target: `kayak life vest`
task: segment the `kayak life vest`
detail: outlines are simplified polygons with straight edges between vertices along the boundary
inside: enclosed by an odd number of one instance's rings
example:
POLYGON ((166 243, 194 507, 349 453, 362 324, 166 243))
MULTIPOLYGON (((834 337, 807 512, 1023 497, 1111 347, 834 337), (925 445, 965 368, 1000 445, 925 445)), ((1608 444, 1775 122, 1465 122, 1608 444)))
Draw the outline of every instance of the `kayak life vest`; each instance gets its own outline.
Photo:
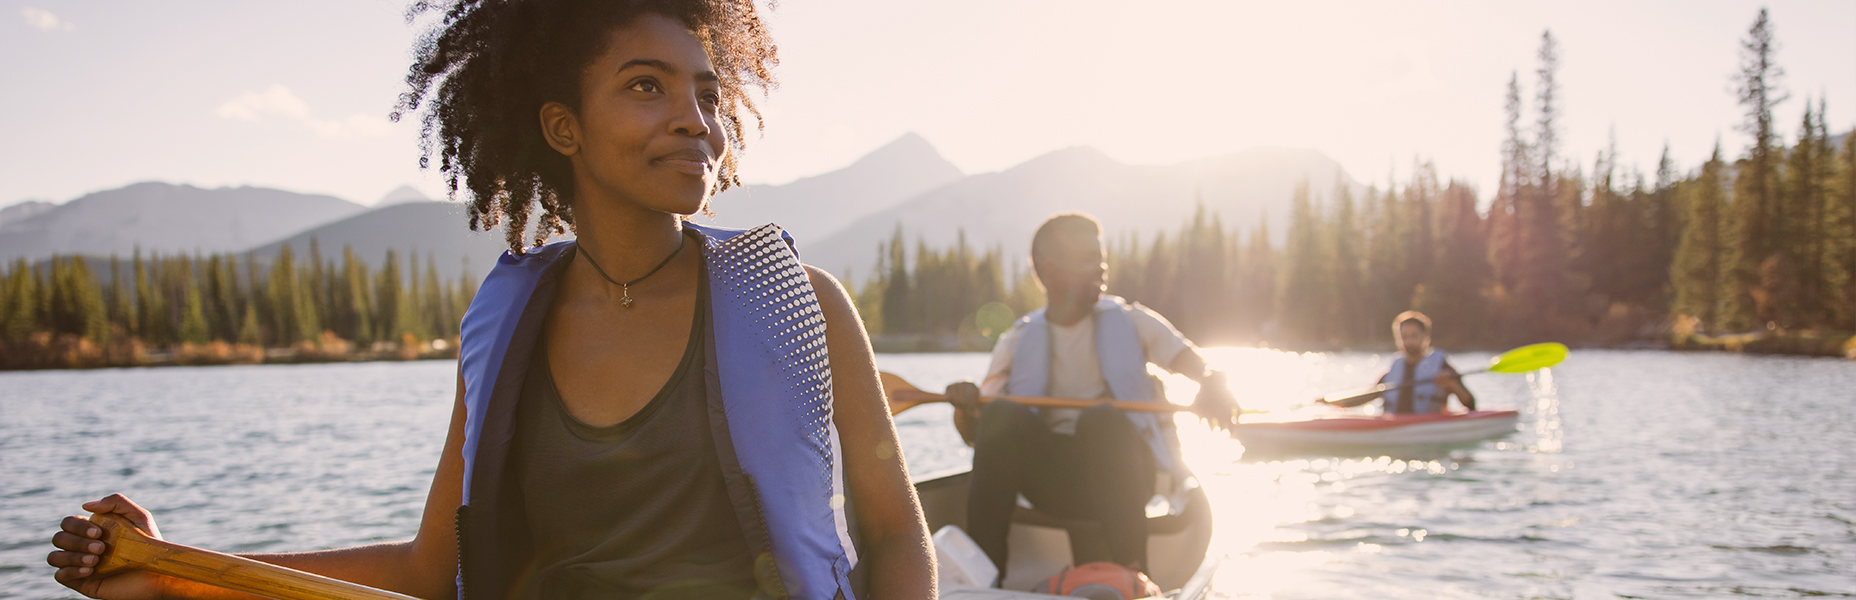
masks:
MULTIPOLYGON (((1119 297, 1105 294, 1094 307, 1094 335, 1098 365, 1114 399, 1126 401, 1162 401, 1156 393, 1157 382, 1147 371, 1147 358, 1124 300, 1119 297)), ((1022 329, 1015 348, 1006 389, 1009 395, 1038 397, 1046 395, 1051 377, 1050 332, 1043 307, 1022 317, 1018 325, 1022 329)), ((1175 460, 1179 449, 1172 421, 1151 413, 1124 413, 1147 442, 1154 455, 1156 468, 1161 472, 1174 472, 1184 461, 1175 460)))
MULTIPOLYGON (((699 247, 707 266, 712 330, 705 370, 710 426, 729 495, 754 558, 755 576, 764 597, 855 600, 850 580, 857 561, 844 487, 840 441, 833 420, 833 398, 825 338, 825 322, 812 287, 786 233, 772 224, 746 231, 683 224, 701 236, 699 247)), ((546 315, 575 244, 569 241, 551 244, 520 256, 505 252, 484 281, 463 318, 459 363, 464 385, 465 413, 463 504, 458 510, 459 570, 457 581, 460 598, 502 598, 532 571, 532 550, 514 474, 509 472, 516 403, 546 315)))
MULTIPOLYGON (((1445 364, 1446 353, 1440 350, 1433 349, 1414 366, 1412 409, 1416 414, 1436 413, 1441 412, 1447 407, 1440 400, 1435 379, 1445 364)), ((1383 379, 1388 388, 1384 393, 1384 413, 1394 414, 1400 398, 1400 389, 1406 362, 1406 358, 1402 352, 1394 361, 1388 373, 1383 379)))

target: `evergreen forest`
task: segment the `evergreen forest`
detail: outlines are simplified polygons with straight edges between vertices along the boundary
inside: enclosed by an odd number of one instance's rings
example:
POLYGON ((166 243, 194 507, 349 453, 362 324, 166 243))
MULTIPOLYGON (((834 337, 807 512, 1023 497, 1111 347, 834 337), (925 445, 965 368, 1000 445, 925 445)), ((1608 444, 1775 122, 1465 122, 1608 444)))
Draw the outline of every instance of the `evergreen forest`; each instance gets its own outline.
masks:
POLYGON ((474 294, 476 282, 467 269, 458 281, 440 281, 434 257, 427 255, 421 278, 417 252, 403 258, 390 249, 377 273, 345 247, 339 260, 324 257, 313 239, 307 256, 299 258, 287 244, 265 266, 253 257, 232 254, 111 257, 106 262, 82 256, 59 256, 33 266, 20 258, 0 279, 0 368, 94 367, 151 364, 219 364, 455 356, 460 318, 474 294))

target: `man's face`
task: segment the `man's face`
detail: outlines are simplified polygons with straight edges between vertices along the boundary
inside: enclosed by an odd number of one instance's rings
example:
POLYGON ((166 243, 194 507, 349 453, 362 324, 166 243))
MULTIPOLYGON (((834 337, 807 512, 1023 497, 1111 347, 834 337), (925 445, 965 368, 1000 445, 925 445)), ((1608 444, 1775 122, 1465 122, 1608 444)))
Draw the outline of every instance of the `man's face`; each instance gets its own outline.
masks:
POLYGON ((1400 325, 1398 331, 1398 341, 1400 349, 1410 356, 1419 356, 1425 353, 1429 348, 1430 341, 1428 332, 1420 323, 1408 321, 1400 325))
POLYGON ((1054 238, 1034 260, 1036 273, 1052 303, 1094 304, 1105 289, 1107 265, 1104 244, 1099 236, 1073 234, 1054 238))

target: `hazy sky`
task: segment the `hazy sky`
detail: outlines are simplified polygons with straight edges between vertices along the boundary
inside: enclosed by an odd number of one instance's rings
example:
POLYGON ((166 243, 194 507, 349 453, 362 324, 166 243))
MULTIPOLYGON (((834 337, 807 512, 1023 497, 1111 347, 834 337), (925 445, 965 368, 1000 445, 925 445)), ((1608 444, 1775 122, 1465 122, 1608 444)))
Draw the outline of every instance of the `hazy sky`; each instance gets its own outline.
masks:
MULTIPOLYGON (((1717 136, 1736 154, 1745 143, 1730 86, 1738 44, 1762 4, 1736 1, 1637 2, 1566 0, 1547 2, 1145 2, 942 0, 906 3, 865 0, 781 0, 769 19, 782 53, 781 86, 765 101, 766 133, 751 141, 743 172, 749 182, 779 183, 837 168, 908 131, 919 132, 967 173, 996 171, 1064 146, 1092 145, 1127 163, 1163 164, 1262 146, 1308 147, 1327 153, 1361 181, 1407 177, 1415 156, 1434 160, 1443 174, 1477 183, 1486 197, 1497 178, 1504 87, 1517 69, 1531 98, 1540 32, 1550 28, 1561 43, 1564 151, 1587 165, 1614 127, 1623 163, 1651 171, 1666 140, 1685 169, 1705 159, 1717 136)), ((402 0, 87 2, 64 0, 0 1, 0 206, 27 199, 63 200, 148 179, 212 186, 247 184, 329 194, 368 204, 403 183, 439 194, 439 176, 417 170, 417 122, 387 123, 417 28, 404 23, 402 0)), ((1785 136, 1794 137, 1805 97, 1827 96, 1833 130, 1856 125, 1856 1, 1769 3, 1792 98, 1777 113, 1785 136)))

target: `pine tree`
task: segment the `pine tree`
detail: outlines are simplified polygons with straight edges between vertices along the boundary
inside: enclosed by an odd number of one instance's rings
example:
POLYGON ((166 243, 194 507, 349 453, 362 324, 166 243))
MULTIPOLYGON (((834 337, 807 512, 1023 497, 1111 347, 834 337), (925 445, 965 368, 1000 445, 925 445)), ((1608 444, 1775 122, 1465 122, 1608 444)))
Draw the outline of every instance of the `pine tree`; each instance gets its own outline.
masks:
POLYGON ((1739 166, 1728 220, 1734 230, 1728 246, 1727 260, 1728 311, 1723 320, 1736 329, 1778 320, 1776 298, 1784 295, 1791 283, 1791 267, 1782 256, 1775 256, 1774 239, 1787 239, 1785 207, 1778 197, 1777 168, 1778 142, 1772 115, 1774 107, 1788 98, 1781 84, 1784 72, 1773 59, 1777 48, 1766 10, 1762 8, 1741 44, 1739 71, 1734 79, 1737 99, 1745 112, 1745 121, 1738 127, 1753 138, 1744 163, 1739 166))
POLYGON ((209 342, 211 338, 211 330, 205 314, 204 302, 198 286, 189 281, 185 303, 184 314, 179 330, 181 341, 196 344, 203 344, 209 342))
POLYGON ((456 321, 452 316, 445 298, 445 288, 441 287, 435 265, 435 253, 428 253, 428 261, 425 278, 423 303, 424 311, 428 318, 428 331, 433 338, 449 339, 455 335, 456 321))
POLYGON ((1788 326, 1814 326, 1823 324, 1828 318, 1829 307, 1824 304, 1825 296, 1824 239, 1827 233, 1825 209, 1826 197, 1822 178, 1823 164, 1827 162, 1828 142, 1818 139, 1818 126, 1814 108, 1807 100, 1797 142, 1788 157, 1786 170, 1786 193, 1779 199, 1785 204, 1786 236, 1778 241, 1782 254, 1791 267, 1796 293, 1791 301, 1781 301, 1777 312, 1780 322, 1788 326))
MULTIPOLYGON (((1828 231, 1825 244, 1826 284, 1833 325, 1843 330, 1856 329, 1856 132, 1845 133, 1843 148, 1835 160, 1825 162, 1836 166, 1827 169, 1826 176, 1832 190, 1827 193, 1826 206, 1828 231)), ((1820 110, 1820 125, 1824 121, 1820 110)), ((1824 139, 1828 145, 1827 131, 1824 139)))
POLYGON ((470 268, 468 257, 464 257, 460 278, 457 284, 457 292, 453 297, 455 319, 459 322, 461 329, 461 321, 474 299, 477 283, 470 268))
POLYGON ((1637 276, 1647 285, 1656 285, 1657 292, 1648 304, 1654 307, 1671 306, 1674 294, 1669 279, 1677 249, 1681 242, 1689 210, 1678 191, 1679 182, 1685 177, 1679 172, 1666 142, 1658 164, 1655 185, 1644 213, 1654 245, 1651 256, 1646 262, 1646 268, 1637 276))
POLYGON ((888 288, 883 291, 881 308, 882 324, 881 330, 886 333, 905 333, 918 331, 912 316, 914 312, 914 294, 908 268, 902 228, 898 223, 889 241, 883 248, 887 253, 888 274, 884 278, 888 288))
POLYGON ((242 315, 239 336, 239 342, 256 346, 266 346, 276 339, 276 335, 265 328, 265 324, 271 322, 274 309, 269 294, 264 291, 268 289, 261 274, 255 257, 247 255, 245 261, 247 271, 244 315, 242 315))
POLYGON ((338 337, 364 344, 372 340, 372 331, 366 323, 369 308, 366 295, 367 287, 367 277, 351 246, 344 246, 341 266, 335 278, 337 287, 331 309, 333 316, 328 326, 338 337))
POLYGON ((376 327, 374 339, 382 341, 397 342, 406 328, 400 321, 403 310, 401 306, 404 291, 401 282, 398 256, 395 250, 389 249, 375 284, 374 298, 377 304, 373 312, 376 327))
POLYGON ((1712 156, 1703 167, 1699 176, 1683 185, 1681 191, 1686 196, 1689 213, 1671 269, 1671 285, 1675 295, 1671 312, 1696 318, 1703 329, 1714 329, 1722 327, 1721 303, 1724 247, 1722 215, 1725 204, 1723 197, 1725 166, 1718 141, 1712 156))
POLYGON ((1505 99, 1505 112, 1506 134, 1503 144, 1503 166, 1500 186, 1489 210, 1489 233, 1490 261, 1494 266, 1498 284, 1510 290, 1518 286, 1520 278, 1521 237, 1519 215, 1522 197, 1531 193, 1532 160, 1529 153, 1529 144, 1521 127, 1522 93, 1518 80, 1518 73, 1512 73, 1505 99))
POLYGON ((110 289, 107 299, 109 306, 109 319, 113 326, 113 330, 118 327, 125 335, 132 335, 135 329, 134 318, 135 312, 132 300, 132 291, 126 288, 121 272, 121 262, 117 256, 112 253, 110 261, 110 289))
POLYGON ((328 309, 328 288, 318 241, 316 236, 312 236, 309 245, 309 256, 305 266, 301 284, 303 288, 299 294, 301 305, 300 311, 304 315, 306 334, 305 339, 313 339, 319 335, 330 318, 328 309))
POLYGON ((1280 296, 1276 304, 1279 308, 1279 320, 1292 340, 1302 345, 1329 343, 1334 334, 1329 328, 1332 311, 1328 305, 1332 286, 1325 270, 1331 262, 1323 250, 1322 227, 1310 194, 1308 180, 1304 177, 1294 188, 1291 204, 1290 224, 1285 247, 1280 296))
POLYGON ((1263 342, 1270 342, 1278 339, 1276 322, 1273 317, 1277 313, 1275 304, 1277 275, 1275 251, 1270 239, 1267 214, 1259 215, 1258 223, 1241 255, 1239 275, 1236 279, 1238 292, 1235 296, 1243 318, 1242 333, 1252 336, 1263 342))
POLYGON ((1437 335, 1440 343, 1454 345, 1474 342, 1486 329, 1486 303, 1482 292, 1492 284, 1493 272, 1489 263, 1484 219, 1477 211, 1477 193, 1464 182, 1453 181, 1441 192, 1439 228, 1441 234, 1436 265, 1423 285, 1417 304, 1420 309, 1447 322, 1438 324, 1437 335))
POLYGON ((228 254, 221 256, 215 256, 211 268, 211 280, 207 290, 210 319, 213 325, 212 336, 216 339, 232 342, 238 339, 238 331, 243 311, 241 305, 237 277, 237 259, 235 255, 228 254))
POLYGON ((1365 288, 1364 274, 1362 270, 1364 261, 1360 251, 1363 239, 1350 186, 1345 182, 1337 179, 1333 197, 1334 211, 1328 234, 1332 264, 1330 270, 1333 279, 1331 312, 1337 339, 1343 346, 1361 343, 1372 339, 1377 330, 1366 321, 1366 306, 1363 296, 1365 288))
POLYGON ((269 300, 273 311, 271 324, 277 345, 289 345, 311 338, 306 333, 307 325, 301 286, 293 254, 290 245, 286 244, 280 247, 277 257, 271 266, 269 280, 269 300))
POLYGON ((8 278, 7 286, 6 311, 0 333, 4 335, 4 341, 12 344, 25 343, 41 326, 38 285, 37 277, 33 269, 24 258, 19 258, 15 262, 8 278))

